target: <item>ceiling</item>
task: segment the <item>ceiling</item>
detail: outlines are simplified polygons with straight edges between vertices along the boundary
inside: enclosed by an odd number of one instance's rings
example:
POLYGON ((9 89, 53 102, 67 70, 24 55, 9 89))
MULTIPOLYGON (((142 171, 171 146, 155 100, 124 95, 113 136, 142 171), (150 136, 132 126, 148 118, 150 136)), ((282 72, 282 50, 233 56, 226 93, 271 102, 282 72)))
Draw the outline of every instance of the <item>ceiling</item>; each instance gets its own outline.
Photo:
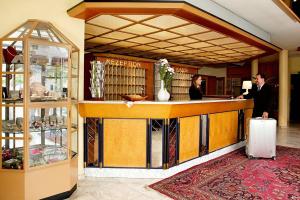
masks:
MULTIPOLYGON (((120 11, 116 14, 111 8, 109 12, 102 8, 106 5, 98 3, 93 5, 93 10, 89 10, 87 5, 83 8, 69 11, 70 15, 76 17, 85 19, 86 23, 85 30, 85 52, 108 53, 145 58, 155 59, 166 58, 171 62, 187 64, 195 66, 206 64, 235 63, 258 57, 262 55, 272 54, 280 49, 220 20, 214 18, 206 13, 202 13, 200 18, 191 17, 187 14, 183 15, 176 12, 158 12, 146 10, 138 14, 136 8, 134 12, 129 9, 120 11), (203 20, 204 14, 209 16, 211 21, 203 20), (95 6, 99 9, 96 13, 95 6)), ((188 9, 191 14, 195 8, 190 9, 188 5, 180 3, 184 5, 181 9, 188 9)), ((110 6, 117 6, 110 3, 110 6)), ((127 7, 127 4, 122 5, 127 7)))
POLYGON ((254 24, 267 32, 271 34, 271 42, 276 45, 284 49, 291 50, 296 50, 300 45, 300 23, 296 20, 290 17, 285 11, 282 7, 278 6, 277 0, 253 0, 249 1, 231 0, 211 0, 224 7, 248 21, 254 24))

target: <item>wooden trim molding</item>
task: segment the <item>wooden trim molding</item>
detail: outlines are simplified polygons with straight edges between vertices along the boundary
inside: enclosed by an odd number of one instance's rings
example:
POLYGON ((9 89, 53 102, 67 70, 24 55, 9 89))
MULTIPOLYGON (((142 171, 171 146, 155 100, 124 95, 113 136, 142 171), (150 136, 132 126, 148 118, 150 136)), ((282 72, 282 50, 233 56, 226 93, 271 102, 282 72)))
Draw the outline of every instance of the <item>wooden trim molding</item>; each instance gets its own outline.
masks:
POLYGON ((84 101, 79 103, 79 112, 82 117, 112 118, 125 118, 129 119, 144 118, 163 119, 172 118, 192 116, 211 113, 216 113, 230 111, 234 110, 249 109, 253 109, 253 100, 245 100, 235 101, 230 100, 226 101, 214 102, 188 103, 190 102, 179 104, 163 104, 155 103, 151 104, 135 103, 129 108, 126 103, 118 103, 112 104, 109 102, 104 101, 100 102, 96 102, 84 101))
POLYGON ((300 23, 300 19, 287 4, 282 0, 272 0, 277 6, 289 16, 292 20, 297 22, 300 23))

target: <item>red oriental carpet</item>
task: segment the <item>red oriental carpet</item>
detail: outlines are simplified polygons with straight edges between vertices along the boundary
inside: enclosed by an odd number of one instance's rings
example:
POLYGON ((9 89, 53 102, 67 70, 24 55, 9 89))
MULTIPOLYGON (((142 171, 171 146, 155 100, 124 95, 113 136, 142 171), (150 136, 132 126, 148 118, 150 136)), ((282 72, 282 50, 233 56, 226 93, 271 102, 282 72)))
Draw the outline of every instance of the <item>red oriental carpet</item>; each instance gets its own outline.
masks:
POLYGON ((277 158, 275 161, 271 159, 256 159, 248 160, 244 152, 243 148, 230 153, 218 158, 196 166, 163 180, 153 184, 150 187, 174 199, 194 199, 251 199, 255 200, 262 199, 283 199, 300 200, 300 149, 277 146, 277 158))

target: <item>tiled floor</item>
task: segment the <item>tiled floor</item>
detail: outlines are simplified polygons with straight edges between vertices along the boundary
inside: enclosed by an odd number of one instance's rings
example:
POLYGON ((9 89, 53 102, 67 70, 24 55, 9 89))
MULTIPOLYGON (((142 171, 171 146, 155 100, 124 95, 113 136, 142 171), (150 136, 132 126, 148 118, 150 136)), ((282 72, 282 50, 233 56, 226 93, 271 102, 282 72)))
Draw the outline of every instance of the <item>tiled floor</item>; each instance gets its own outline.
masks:
MULTIPOLYGON (((121 199, 128 200, 134 199, 141 200, 154 200, 169 199, 169 198, 147 187, 146 186, 159 180, 157 179, 137 179, 115 178, 92 178, 88 177, 90 178, 85 178, 79 181, 78 188, 70 198, 72 200, 96 200, 94 199, 109 200, 121 199)), ((300 123, 298 124, 294 124, 287 128, 279 128, 277 136, 277 144, 279 145, 300 148, 300 123)))

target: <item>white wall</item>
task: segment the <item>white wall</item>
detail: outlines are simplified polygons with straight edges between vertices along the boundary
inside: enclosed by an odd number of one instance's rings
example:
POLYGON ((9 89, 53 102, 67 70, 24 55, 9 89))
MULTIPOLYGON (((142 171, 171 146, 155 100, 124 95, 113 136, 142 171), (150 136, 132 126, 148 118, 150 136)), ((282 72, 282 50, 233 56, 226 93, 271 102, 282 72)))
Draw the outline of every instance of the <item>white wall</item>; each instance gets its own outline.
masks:
POLYGON ((226 67, 219 68, 207 67, 201 67, 198 71, 199 74, 204 75, 212 76, 221 77, 225 77, 225 80, 227 75, 226 67))
MULTIPOLYGON (((81 1, 82 0, 13 0, 0 0, 0 37, 2 37, 15 28, 23 23, 29 19, 37 19, 51 22, 58 29, 76 45, 80 50, 80 74, 83 74, 84 48, 84 21, 74 18, 67 16, 67 10, 81 1)), ((79 164, 79 174, 83 174, 83 125, 82 118, 80 118, 79 123, 79 145, 79 164)), ((80 76, 79 84, 79 92, 80 90, 79 98, 83 100, 83 76, 80 76)))

